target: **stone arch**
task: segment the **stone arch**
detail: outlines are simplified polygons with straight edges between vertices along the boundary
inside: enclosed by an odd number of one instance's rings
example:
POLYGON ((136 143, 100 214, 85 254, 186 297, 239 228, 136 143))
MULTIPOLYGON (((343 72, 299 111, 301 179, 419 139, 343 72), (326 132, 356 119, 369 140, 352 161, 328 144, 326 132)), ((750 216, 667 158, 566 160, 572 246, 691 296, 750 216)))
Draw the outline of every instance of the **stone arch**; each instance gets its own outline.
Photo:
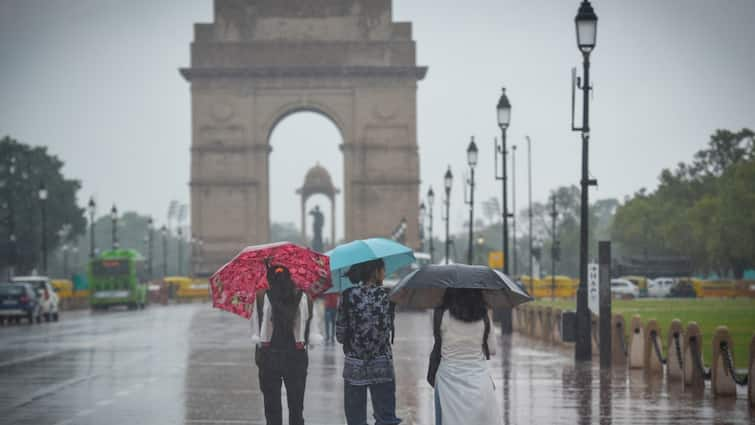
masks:
POLYGON ((392 0, 318 0, 317 6, 298 0, 214 0, 215 22, 195 25, 191 52, 191 66, 180 70, 191 86, 192 118, 191 202, 193 234, 204 241, 200 274, 212 273, 246 245, 266 243, 270 237, 270 136, 278 124, 292 114, 303 111, 315 112, 332 122, 342 135, 343 170, 344 238, 348 240, 377 236, 389 236, 404 216, 407 221, 407 244, 418 247, 419 167, 416 127, 416 93, 418 81, 423 79, 427 68, 417 66, 411 22, 392 22, 392 0), (232 29, 226 20, 233 15, 232 29))

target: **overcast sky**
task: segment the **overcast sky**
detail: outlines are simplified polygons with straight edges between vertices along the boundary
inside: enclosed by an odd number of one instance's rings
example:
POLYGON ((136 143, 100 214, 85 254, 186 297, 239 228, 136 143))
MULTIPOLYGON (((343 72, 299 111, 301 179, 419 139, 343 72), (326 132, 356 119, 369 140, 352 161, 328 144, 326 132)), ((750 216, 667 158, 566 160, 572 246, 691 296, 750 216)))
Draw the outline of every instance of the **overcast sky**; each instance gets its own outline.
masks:
MULTIPOLYGON (((0 0, 0 133, 33 145, 46 145, 66 162, 65 175, 82 180, 81 205, 94 194, 103 213, 115 201, 121 210, 139 210, 163 222, 170 199, 188 202, 190 127, 189 87, 176 70, 188 64, 193 23, 212 21, 212 0, 0 0)), ((575 45, 573 19, 580 1, 540 0, 458 2, 454 0, 394 0, 394 21, 413 21, 419 64, 429 66, 427 78, 418 85, 418 134, 423 194, 431 183, 439 193, 446 164, 451 164, 455 178, 452 225, 460 230, 466 213, 461 200, 466 145, 473 134, 480 148, 477 200, 500 195, 500 183, 493 180, 492 138, 498 135, 494 109, 502 86, 506 86, 514 110, 508 141, 517 145, 517 207, 526 206, 526 134, 532 138, 534 200, 544 200, 553 187, 578 183, 580 175, 579 134, 570 132, 570 68, 582 62, 575 45)), ((599 18, 598 45, 592 56, 592 73, 595 89, 592 107, 591 174, 600 181, 591 198, 624 197, 643 187, 654 188, 660 170, 691 158, 716 128, 755 128, 755 2, 751 0, 593 0, 599 18)), ((294 190, 301 185, 306 169, 318 161, 331 170, 337 186, 343 187, 339 132, 325 119, 314 114, 297 114, 283 121, 272 135, 273 220, 299 222, 299 206, 294 190), (283 161, 284 156, 298 158, 294 165, 283 161)))

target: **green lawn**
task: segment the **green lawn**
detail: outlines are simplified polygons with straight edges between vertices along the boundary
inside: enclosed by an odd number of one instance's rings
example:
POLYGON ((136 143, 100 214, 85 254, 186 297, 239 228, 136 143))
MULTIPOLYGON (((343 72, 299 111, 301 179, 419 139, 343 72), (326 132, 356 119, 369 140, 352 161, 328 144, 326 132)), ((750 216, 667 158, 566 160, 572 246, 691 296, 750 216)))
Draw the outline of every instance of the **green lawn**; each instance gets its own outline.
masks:
MULTIPOLYGON (((749 345, 755 329, 755 299, 658 299, 612 300, 612 312, 623 314, 628 327, 633 315, 638 315, 642 318, 643 324, 652 319, 657 320, 662 331, 664 346, 670 324, 673 319, 680 319, 684 327, 691 321, 696 321, 700 327, 704 338, 704 358, 707 364, 712 360, 711 342, 717 326, 727 326, 733 338, 736 368, 746 368, 749 360, 749 345)), ((575 300, 571 300, 539 300, 534 303, 538 305, 551 306, 567 310, 576 310, 575 300)))

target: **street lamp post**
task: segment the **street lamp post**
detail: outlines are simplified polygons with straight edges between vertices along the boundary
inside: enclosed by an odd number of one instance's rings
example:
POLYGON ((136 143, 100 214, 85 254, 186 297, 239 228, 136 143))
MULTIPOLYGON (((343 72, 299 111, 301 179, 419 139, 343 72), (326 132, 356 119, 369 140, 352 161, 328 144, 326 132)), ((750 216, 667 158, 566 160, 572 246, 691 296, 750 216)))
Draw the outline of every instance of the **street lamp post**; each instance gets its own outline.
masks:
MULTIPOLYGON (((505 91, 504 87, 496 108, 498 125, 501 130, 501 145, 495 144, 495 150, 494 154, 495 162, 495 178, 502 181, 502 225, 503 229, 502 242, 503 259, 502 270, 504 274, 508 275, 508 266, 509 262, 508 249, 508 219, 510 215, 508 211, 507 194, 507 163, 506 158, 507 154, 506 143, 506 132, 510 124, 511 112, 511 105, 505 91), (498 176, 498 167, 497 163, 499 153, 502 157, 502 174, 498 176)), ((501 331, 504 335, 513 333, 512 324, 512 310, 509 308, 501 308, 496 311, 496 318, 501 322, 501 331)))
POLYGON ((450 213, 450 196, 453 180, 453 176, 450 165, 449 165, 447 170, 444 176, 445 202, 445 215, 443 218, 445 221, 445 264, 449 264, 450 250, 450 240, 449 235, 450 225, 449 227, 450 219, 449 215, 450 213))
POLYGON ((148 261, 147 265, 148 271, 148 275, 150 280, 154 279, 153 264, 153 250, 154 228, 154 222, 152 217, 149 217, 147 223, 147 231, 148 229, 147 237, 147 241, 148 261))
POLYGON ((182 263, 183 259, 183 242, 182 237, 183 233, 180 224, 177 229, 177 273, 178 276, 181 276, 183 271, 182 263))
POLYGON ((435 195, 431 185, 427 193, 428 213, 429 227, 428 225, 429 241, 429 248, 430 260, 431 264, 434 263, 434 252, 433 229, 433 215, 434 197, 435 195))
POLYGON ((162 266, 163 270, 163 277, 166 277, 168 274, 167 270, 168 260, 167 262, 168 252, 167 236, 168 230, 164 224, 161 228, 162 241, 163 249, 163 262, 162 266))
POLYGON ((42 260, 42 270, 43 274, 47 274, 47 231, 46 208, 48 192, 44 183, 41 183, 38 193, 39 198, 41 206, 41 212, 42 230, 41 238, 42 260))
POLYGON ((13 155, 10 159, 10 164, 8 169, 9 173, 9 180, 2 183, 5 185, 7 192, 6 200, 9 214, 8 219, 9 249, 10 247, 9 264, 9 281, 14 275, 14 270, 17 260, 17 251, 15 229, 15 208, 13 196, 14 194, 15 174, 15 163, 16 159, 13 155))
POLYGON ((117 231, 118 213, 116 205, 114 204, 111 209, 112 236, 112 249, 114 250, 118 249, 119 245, 118 237, 117 235, 117 231))
POLYGON ((512 220, 512 253, 513 275, 518 276, 517 247, 517 239, 516 216, 517 211, 516 204, 516 155, 517 145, 513 145, 512 148, 512 212, 511 216, 512 220))
POLYGON ((531 140, 529 136, 526 136, 527 141, 528 159, 528 224, 529 228, 528 245, 529 270, 531 289, 531 293, 534 293, 534 281, 533 258, 533 221, 532 198, 532 179, 531 146, 531 140))
MULTIPOLYGON (((583 0, 580 5, 575 21, 577 44, 583 56, 583 80, 581 84, 583 102, 582 127, 577 129, 572 122, 572 130, 581 132, 582 142, 581 208, 580 221, 580 281, 577 293, 577 313, 576 322, 577 328, 575 346, 575 361, 591 361, 591 319, 587 303, 587 281, 588 231, 588 186, 597 185, 597 181, 589 178, 588 151, 590 129, 589 124, 589 97, 590 89, 589 70, 590 66, 589 57, 596 44, 597 24, 598 19, 589 1, 583 0)), ((572 109, 572 121, 574 117, 574 109, 572 109)))
POLYGON ((90 252, 89 254, 91 260, 95 257, 95 222, 96 204, 94 198, 91 196, 88 205, 88 209, 90 221, 90 252))
MULTIPOLYGON (((474 199, 475 177, 475 169, 478 158, 478 150, 473 137, 472 137, 467 149, 467 159, 470 171, 470 175, 466 182, 469 187, 469 199, 465 199, 465 201, 469 206, 469 223, 468 246, 468 254, 467 263, 471 265, 473 263, 474 255, 473 229, 474 227, 474 199)), ((465 195, 467 193, 465 189, 465 195)))
POLYGON ((425 234, 424 230, 425 222, 425 218, 427 210, 425 203, 421 201, 419 209, 419 230, 418 235, 419 233, 420 248, 423 253, 425 250, 425 234))
POLYGON ((556 230, 556 223, 558 215, 556 208, 556 195, 553 193, 552 200, 552 210, 550 214, 552 221, 552 230, 551 259, 551 299, 555 299, 555 285, 556 267, 556 263, 560 258, 560 247, 556 230))

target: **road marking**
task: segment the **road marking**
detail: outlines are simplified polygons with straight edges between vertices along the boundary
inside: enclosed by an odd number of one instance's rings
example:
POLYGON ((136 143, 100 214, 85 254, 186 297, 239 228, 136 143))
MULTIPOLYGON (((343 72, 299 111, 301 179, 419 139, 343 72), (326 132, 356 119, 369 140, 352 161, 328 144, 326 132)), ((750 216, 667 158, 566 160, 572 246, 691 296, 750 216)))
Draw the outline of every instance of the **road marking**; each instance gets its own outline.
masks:
POLYGON ((68 425, 72 423, 73 421, 73 419, 68 419, 58 422, 55 424, 53 425, 68 425))
POLYGON ((78 412, 76 416, 77 416, 81 417, 90 415, 95 411, 92 409, 86 409, 78 412))
POLYGON ((100 375, 96 374, 75 378, 73 378, 62 382, 58 384, 52 385, 43 390, 37 392, 13 405, 11 409, 16 409, 29 404, 38 399, 55 393, 65 388, 93 378, 100 375))
POLYGON ((34 355, 28 356, 21 358, 9 360, 4 362, 0 362, 0 368, 29 362, 57 355, 63 353, 68 350, 62 350, 58 351, 51 351, 40 353, 34 355))
POLYGON ((111 404, 115 401, 111 399, 105 399, 107 400, 102 400, 96 403, 99 406, 106 406, 111 404))
POLYGON ((114 394, 118 397, 124 397, 130 395, 130 391, 128 390, 124 390, 117 392, 114 394))

